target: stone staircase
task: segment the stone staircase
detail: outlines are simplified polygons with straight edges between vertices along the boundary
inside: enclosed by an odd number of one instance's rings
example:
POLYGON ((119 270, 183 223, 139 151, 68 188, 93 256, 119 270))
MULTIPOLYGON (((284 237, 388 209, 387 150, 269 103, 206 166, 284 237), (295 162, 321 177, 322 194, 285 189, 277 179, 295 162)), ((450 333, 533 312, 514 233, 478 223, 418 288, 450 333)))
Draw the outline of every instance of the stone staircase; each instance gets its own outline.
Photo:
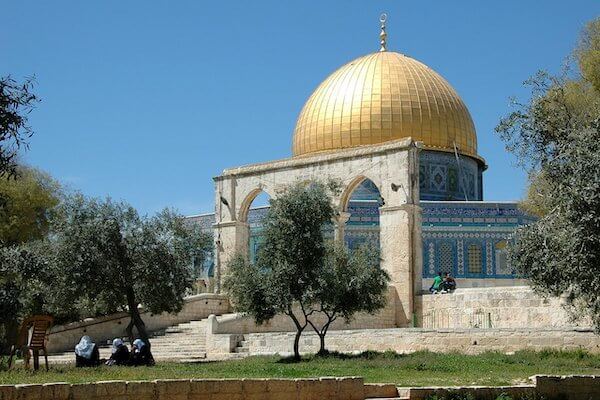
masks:
POLYGON ((248 343, 246 340, 242 340, 237 343, 237 344, 234 350, 234 353, 238 354, 243 357, 244 356, 248 356, 249 354, 249 348, 248 343))
MULTIPOLYGON (((152 353, 156 361, 197 362, 206 359, 206 319, 203 319, 180 324, 166 328, 165 330, 154 332, 150 338, 152 349, 152 353)), ((49 363, 74 363, 75 356, 73 351, 64 353, 49 355, 49 363)), ((111 354, 111 346, 108 342, 107 344, 99 344, 100 358, 109 358, 111 354)))

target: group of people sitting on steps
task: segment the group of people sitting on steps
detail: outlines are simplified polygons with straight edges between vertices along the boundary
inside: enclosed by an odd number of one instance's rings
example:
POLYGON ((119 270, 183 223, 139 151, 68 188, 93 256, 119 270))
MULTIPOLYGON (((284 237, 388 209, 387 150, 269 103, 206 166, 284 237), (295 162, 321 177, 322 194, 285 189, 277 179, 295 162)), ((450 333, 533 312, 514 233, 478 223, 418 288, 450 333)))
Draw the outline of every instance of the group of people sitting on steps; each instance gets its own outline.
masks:
POLYGON ((103 364, 110 366, 114 365, 129 366, 149 366, 154 365, 154 360, 150 350, 150 346, 141 339, 134 340, 130 351, 121 338, 115 338, 112 343, 111 355, 108 360, 100 359, 98 347, 88 335, 82 337, 80 341, 75 347, 76 367, 94 367, 103 364))
POLYGON ((431 293, 436 294, 440 293, 445 294, 454 291, 456 288, 456 282, 454 278, 447 271, 442 279, 442 272, 440 271, 434 279, 433 283, 429 290, 431 293))

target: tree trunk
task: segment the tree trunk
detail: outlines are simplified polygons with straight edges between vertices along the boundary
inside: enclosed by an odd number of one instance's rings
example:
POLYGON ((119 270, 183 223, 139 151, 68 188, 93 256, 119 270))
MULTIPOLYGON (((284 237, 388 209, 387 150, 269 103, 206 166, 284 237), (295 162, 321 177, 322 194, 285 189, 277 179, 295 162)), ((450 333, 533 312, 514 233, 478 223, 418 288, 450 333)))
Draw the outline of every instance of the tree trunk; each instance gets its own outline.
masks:
POLYGON ((299 340, 300 340, 303 329, 297 329, 295 336, 294 343, 294 349, 293 347, 294 353, 294 360, 299 361, 301 360, 301 357, 299 351, 299 340))
POLYGON ((328 353, 328 352, 325 347, 325 337, 326 333, 319 333, 320 343, 320 348, 318 352, 318 355, 324 355, 328 353))
POLYGON ((149 336, 144 323, 141 317, 138 309, 138 305, 135 299, 133 288, 127 288, 127 298, 129 310, 131 320, 128 326, 128 334, 130 338, 131 343, 133 343, 133 337, 132 324, 136 327, 139 336, 146 344, 150 348, 149 336))

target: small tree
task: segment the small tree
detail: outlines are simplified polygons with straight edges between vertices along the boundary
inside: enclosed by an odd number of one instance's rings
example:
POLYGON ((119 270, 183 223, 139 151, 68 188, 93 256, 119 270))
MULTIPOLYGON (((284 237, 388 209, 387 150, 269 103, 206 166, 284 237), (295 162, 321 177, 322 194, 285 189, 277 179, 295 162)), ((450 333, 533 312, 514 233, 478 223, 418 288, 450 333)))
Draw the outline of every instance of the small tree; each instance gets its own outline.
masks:
POLYGON ((31 92, 34 82, 32 78, 26 79, 21 85, 9 76, 4 77, 0 77, 0 177, 15 176, 17 164, 16 160, 19 149, 28 145, 27 140, 34 133, 28 124, 28 115, 39 100, 37 96, 31 92))
POLYGON ((152 313, 156 314, 164 312, 174 313, 181 310, 185 293, 192 285, 191 268, 192 258, 202 258, 210 245, 210 239, 195 225, 186 223, 183 217, 169 210, 165 210, 150 218, 140 216, 134 208, 123 202, 118 203, 110 200, 89 199, 79 194, 69 197, 60 207, 52 226, 47 244, 55 272, 56 286, 62 291, 61 296, 67 301, 89 307, 90 314, 104 314, 126 309, 132 318, 126 329, 132 341, 134 326, 142 339, 148 340, 148 333, 138 309, 139 304, 152 313))
POLYGON ((389 274, 380 268, 380 262, 379 251, 365 245, 353 251, 339 245, 330 245, 328 249, 326 260, 320 273, 318 285, 314 295, 317 311, 326 317, 326 322, 320 326, 313 322, 313 317, 307 320, 320 339, 320 347, 319 354, 326 354, 325 337, 332 323, 339 317, 344 318, 347 323, 351 321, 356 313, 361 312, 373 313, 384 307, 386 303, 386 295, 389 279, 389 274))
POLYGON ((270 319, 278 313, 283 313, 291 319, 296 329, 293 351, 295 359, 300 359, 299 342, 302 333, 308 324, 308 319, 315 311, 312 307, 326 253, 326 248, 323 235, 323 227, 330 222, 334 214, 329 195, 331 189, 321 183, 303 184, 299 183, 288 188, 278 196, 270 201, 270 209, 265 219, 263 231, 264 241, 258 252, 256 264, 248 262, 245 255, 238 255, 228 266, 229 270, 224 282, 224 286, 238 311, 245 312, 253 316, 258 324, 270 319))

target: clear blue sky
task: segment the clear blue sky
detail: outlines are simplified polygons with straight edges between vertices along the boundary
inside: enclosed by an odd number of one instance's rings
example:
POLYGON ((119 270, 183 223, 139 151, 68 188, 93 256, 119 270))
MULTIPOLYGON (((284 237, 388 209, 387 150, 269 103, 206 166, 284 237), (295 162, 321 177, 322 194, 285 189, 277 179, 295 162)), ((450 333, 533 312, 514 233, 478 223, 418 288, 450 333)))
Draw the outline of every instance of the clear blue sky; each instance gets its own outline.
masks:
POLYGON ((491 166, 483 176, 486 200, 509 200, 521 197, 525 178, 492 130, 501 116, 508 112, 508 97, 524 94, 521 83, 539 68, 557 72, 573 46, 584 23, 600 14, 600 0, 545 1, 519 0, 486 2, 478 1, 323 0, 299 1, 53 1, 3 1, 0 28, 0 75, 12 74, 17 79, 35 73, 38 82, 37 91, 43 100, 30 119, 36 133, 24 160, 89 195, 124 199, 148 214, 169 205, 186 214, 213 211, 213 177, 225 168, 290 156, 292 132, 300 109, 314 88, 334 70, 351 59, 378 50, 379 12, 388 11, 389 48, 416 58, 436 70, 454 86, 469 107, 478 132, 479 152, 491 166))

